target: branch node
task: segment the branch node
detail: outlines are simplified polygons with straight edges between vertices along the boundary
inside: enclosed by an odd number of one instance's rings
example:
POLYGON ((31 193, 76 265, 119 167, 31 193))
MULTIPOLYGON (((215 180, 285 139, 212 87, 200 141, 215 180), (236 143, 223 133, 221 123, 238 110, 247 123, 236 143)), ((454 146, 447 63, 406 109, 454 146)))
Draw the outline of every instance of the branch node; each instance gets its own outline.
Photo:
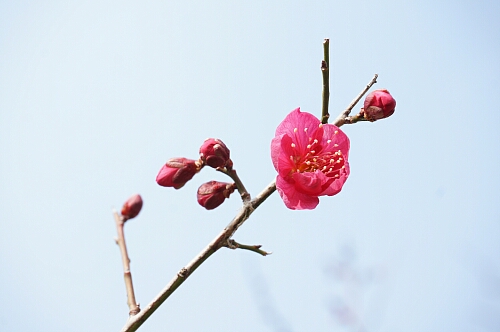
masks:
POLYGON ((137 315, 140 312, 141 308, 140 310, 140 305, 141 304, 137 303, 136 307, 130 310, 129 312, 129 316, 133 316, 137 315))
POLYGON ((187 269, 183 267, 178 273, 178 275, 179 277, 184 279, 187 278, 188 274, 188 270, 187 269))
POLYGON ((251 198, 251 196, 243 184, 241 180, 234 169, 231 167, 225 166, 227 167, 220 167, 216 168, 216 170, 225 174, 229 176, 234 182, 238 191, 243 202, 243 203, 250 202, 251 198))
POLYGON ((238 247, 235 241, 231 239, 229 239, 225 242, 227 243, 223 246, 225 246, 230 249, 233 249, 234 250, 238 248, 238 247))

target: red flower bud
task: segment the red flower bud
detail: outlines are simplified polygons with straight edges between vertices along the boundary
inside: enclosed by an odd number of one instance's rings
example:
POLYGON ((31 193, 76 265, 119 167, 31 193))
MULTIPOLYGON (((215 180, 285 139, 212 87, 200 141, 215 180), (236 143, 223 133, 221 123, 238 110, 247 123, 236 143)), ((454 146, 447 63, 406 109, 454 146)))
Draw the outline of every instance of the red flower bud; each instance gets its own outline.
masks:
POLYGON ((365 119, 373 122, 374 121, 388 117, 394 113, 396 105, 396 101, 387 90, 383 89, 381 90, 376 90, 368 94, 364 102, 364 107, 361 112, 364 116, 365 119))
POLYGON ((134 194, 136 195, 131 196, 124 204, 122 208, 121 213, 122 216, 124 221, 134 218, 138 215, 141 210, 143 205, 143 201, 140 195, 138 194, 134 194))
POLYGON ((203 162, 211 167, 215 168, 220 167, 224 167, 230 160, 230 150, 226 146, 221 140, 212 138, 207 138, 204 142, 200 149, 200 158, 203 162))
POLYGON ((196 173, 200 171, 201 167, 202 167, 199 161, 197 161, 185 158, 172 158, 161 168, 156 178, 157 183, 161 186, 168 187, 173 187, 176 189, 183 187, 196 173))
POLYGON ((229 198, 230 194, 234 192, 235 188, 235 184, 219 182, 215 181, 211 181, 201 185, 198 190, 197 195, 197 199, 199 204, 208 210, 214 209, 223 203, 226 198, 229 198))

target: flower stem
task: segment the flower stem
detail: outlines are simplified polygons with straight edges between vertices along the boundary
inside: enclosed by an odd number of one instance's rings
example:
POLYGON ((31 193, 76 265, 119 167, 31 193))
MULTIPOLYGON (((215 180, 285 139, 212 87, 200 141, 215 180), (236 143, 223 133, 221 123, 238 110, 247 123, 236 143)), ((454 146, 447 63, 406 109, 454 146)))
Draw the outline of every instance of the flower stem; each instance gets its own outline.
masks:
POLYGON ((228 241, 242 224, 246 221, 256 208, 270 196, 276 189, 275 181, 273 181, 260 193, 253 199, 245 203, 233 220, 213 240, 190 262, 178 272, 175 276, 153 300, 137 314, 129 317, 129 319, 120 332, 131 332, 136 331, 185 280, 205 261, 214 253, 222 247, 226 245, 228 241))
POLYGON ((324 39, 323 45, 324 53, 324 58, 321 64, 321 68, 323 80, 322 103, 322 112, 321 123, 325 124, 328 123, 329 115, 328 109, 329 103, 330 92, 329 91, 329 39, 324 39))
POLYGON ((140 312, 140 308, 136 301, 130 268, 130 260, 128 255, 127 250, 124 233, 124 225, 125 225, 123 217, 119 215, 115 210, 113 213, 117 229, 118 237, 116 241, 120 249, 122 260, 124 272, 124 279, 126 288, 127 296, 127 303, 129 307, 129 316, 134 316, 140 312))
POLYGON ((361 112, 356 115, 352 116, 349 116, 344 119, 344 124, 353 124, 360 121, 369 121, 365 119, 363 113, 361 113, 361 112))
POLYGON ((342 111, 335 121, 334 123, 337 127, 341 127, 343 124, 347 124, 354 123, 361 120, 360 118, 354 117, 350 119, 348 119, 348 117, 353 108, 369 89, 377 82, 378 74, 375 74, 373 78, 350 104, 344 111, 342 111))
POLYGON ((225 167, 223 168, 217 168, 217 170, 229 176, 234 182, 242 199, 243 203, 246 203, 250 201, 251 197, 241 180, 234 169, 231 167, 225 167))

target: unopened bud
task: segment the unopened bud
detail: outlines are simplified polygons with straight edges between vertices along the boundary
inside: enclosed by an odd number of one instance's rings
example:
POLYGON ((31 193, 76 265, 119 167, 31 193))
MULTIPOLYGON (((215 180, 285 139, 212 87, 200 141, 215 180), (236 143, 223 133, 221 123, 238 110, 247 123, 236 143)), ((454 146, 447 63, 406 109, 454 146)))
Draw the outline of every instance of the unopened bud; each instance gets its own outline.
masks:
POLYGON ((212 138, 207 138, 204 142, 200 149, 200 159, 206 164, 213 168, 224 167, 230 160, 230 151, 227 147, 221 140, 212 138))
POLYGON ((229 198, 230 194, 234 192, 235 188, 235 184, 219 182, 215 181, 211 181, 201 185, 198 190, 197 195, 197 199, 199 204, 208 210, 214 209, 223 203, 226 198, 229 198))
POLYGON ((122 216, 124 221, 134 218, 138 215, 141 210, 143 205, 143 201, 140 195, 138 194, 134 194, 136 195, 131 196, 124 204, 122 208, 121 213, 122 216))
POLYGON ((156 178, 157 183, 161 186, 168 187, 173 187, 176 189, 183 187, 196 173, 200 171, 201 167, 201 162, 185 158, 172 158, 161 168, 156 178))
POLYGON ((396 105, 396 101, 386 89, 382 89, 380 90, 376 90, 368 94, 364 102, 364 107, 361 112, 366 120, 374 121, 388 117, 394 113, 396 105))

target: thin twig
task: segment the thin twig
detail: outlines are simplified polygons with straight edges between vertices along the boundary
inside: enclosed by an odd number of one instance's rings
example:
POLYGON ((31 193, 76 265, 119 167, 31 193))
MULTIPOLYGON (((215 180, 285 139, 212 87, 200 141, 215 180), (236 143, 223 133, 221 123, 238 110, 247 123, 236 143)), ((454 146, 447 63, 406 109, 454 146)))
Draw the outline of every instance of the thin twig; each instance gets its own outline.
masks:
POLYGON ((153 313, 198 267, 214 253, 222 247, 226 245, 228 241, 236 231, 249 217, 253 211, 273 193, 277 189, 274 181, 252 200, 244 204, 241 209, 235 217, 213 241, 198 254, 195 258, 179 271, 176 275, 154 299, 135 316, 130 316, 128 321, 120 332, 132 332, 137 330, 153 313))
POLYGON ((329 90, 329 39, 324 39, 323 45, 324 51, 324 58, 321 64, 321 68, 323 80, 322 103, 322 112, 321 123, 325 124, 328 123, 329 116, 329 112, 328 110, 330 93, 329 90))
POLYGON ((241 180, 234 169, 229 166, 224 167, 215 169, 227 175, 234 181, 243 202, 244 203, 246 203, 250 201, 251 197, 241 180))
POLYGON ((377 82, 378 74, 375 74, 373 78, 360 93, 343 112, 340 113, 340 114, 335 121, 334 124, 338 127, 342 126, 344 124, 353 123, 352 121, 346 120, 354 107, 367 91, 377 82))
POLYGON ((262 255, 262 256, 266 256, 272 254, 272 252, 266 252, 266 251, 259 249, 263 246, 259 245, 247 245, 241 244, 232 239, 228 239, 226 244, 224 246, 230 249, 242 249, 252 251, 262 255))
POLYGON ((115 221, 117 229, 118 237, 116 241, 120 249, 122 260, 124 272, 124 279, 126 288, 127 296, 127 303, 129 307, 129 316, 133 316, 140 312, 140 305, 136 302, 130 267, 130 260, 128 255, 127 250, 124 233, 124 226, 125 224, 122 217, 115 211, 113 211, 115 221))

